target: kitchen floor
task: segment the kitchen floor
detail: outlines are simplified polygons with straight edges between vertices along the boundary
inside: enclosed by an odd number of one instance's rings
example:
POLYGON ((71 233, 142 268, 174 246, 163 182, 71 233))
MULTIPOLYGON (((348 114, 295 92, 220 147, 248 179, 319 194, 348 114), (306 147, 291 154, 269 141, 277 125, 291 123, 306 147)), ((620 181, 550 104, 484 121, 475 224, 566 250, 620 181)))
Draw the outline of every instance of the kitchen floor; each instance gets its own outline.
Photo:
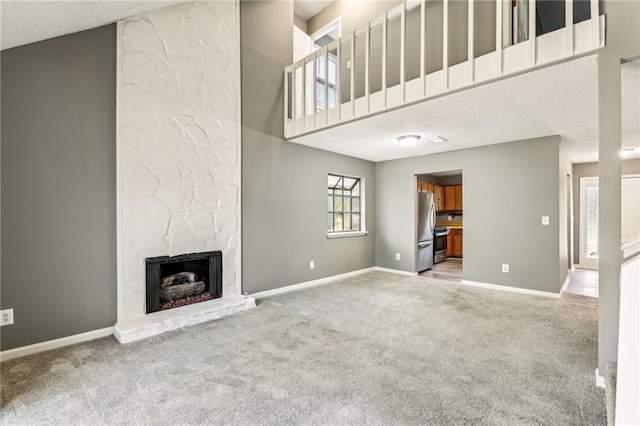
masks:
POLYGON ((599 292, 599 278, 597 270, 577 269, 574 272, 569 274, 569 283, 565 291, 567 293, 585 296, 589 297, 598 298, 599 292))
POLYGON ((448 258, 446 261, 435 264, 432 269, 420 273, 419 276, 429 277, 460 283, 462 280, 462 259, 456 258, 448 258))

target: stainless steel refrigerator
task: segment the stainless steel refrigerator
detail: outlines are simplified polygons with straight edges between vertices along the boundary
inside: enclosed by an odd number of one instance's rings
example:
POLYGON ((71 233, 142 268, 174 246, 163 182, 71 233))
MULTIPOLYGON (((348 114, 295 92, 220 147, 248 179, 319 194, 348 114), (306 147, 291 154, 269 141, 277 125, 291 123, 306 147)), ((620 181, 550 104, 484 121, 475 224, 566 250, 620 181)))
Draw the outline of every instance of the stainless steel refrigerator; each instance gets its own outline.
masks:
POLYGON ((418 272, 432 268, 433 264, 434 236, 434 231, 436 218, 435 205, 432 193, 425 193, 419 192, 417 200, 418 205, 417 236, 417 254, 418 272))

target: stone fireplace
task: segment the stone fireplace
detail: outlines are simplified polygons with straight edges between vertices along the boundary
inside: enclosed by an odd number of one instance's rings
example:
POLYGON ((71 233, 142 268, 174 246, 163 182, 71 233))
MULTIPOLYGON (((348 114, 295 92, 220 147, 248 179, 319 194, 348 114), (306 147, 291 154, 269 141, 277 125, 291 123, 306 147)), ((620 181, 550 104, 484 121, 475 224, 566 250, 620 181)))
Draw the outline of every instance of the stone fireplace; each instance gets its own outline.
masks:
POLYGON ((118 320, 113 334, 123 343, 147 337, 180 327, 195 324, 254 307, 254 299, 240 295, 240 87, 239 52, 239 2, 231 0, 182 4, 118 21, 117 96, 117 192, 118 320), (221 276, 212 278, 191 260, 177 260, 170 257, 212 252, 215 263, 219 262, 221 276), (155 288, 152 301, 147 292, 147 276, 150 267, 149 258, 160 280, 184 272, 162 290, 163 303, 160 299, 160 289, 155 288), (173 269, 168 265, 173 260, 180 264, 173 269))

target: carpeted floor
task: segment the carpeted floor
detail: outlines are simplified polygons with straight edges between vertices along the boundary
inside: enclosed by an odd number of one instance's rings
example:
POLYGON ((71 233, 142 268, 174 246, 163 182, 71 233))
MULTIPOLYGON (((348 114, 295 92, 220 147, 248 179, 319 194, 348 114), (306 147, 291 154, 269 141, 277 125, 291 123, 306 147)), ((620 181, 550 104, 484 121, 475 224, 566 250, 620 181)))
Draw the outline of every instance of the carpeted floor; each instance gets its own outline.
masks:
POLYGON ((606 425, 604 391, 594 385, 594 369, 597 363, 597 300, 578 296, 554 299, 466 287, 444 281, 376 272, 346 280, 260 300, 258 309, 122 346, 112 337, 1 363, 1 424, 29 424, 229 424, 310 425, 381 424, 606 425))

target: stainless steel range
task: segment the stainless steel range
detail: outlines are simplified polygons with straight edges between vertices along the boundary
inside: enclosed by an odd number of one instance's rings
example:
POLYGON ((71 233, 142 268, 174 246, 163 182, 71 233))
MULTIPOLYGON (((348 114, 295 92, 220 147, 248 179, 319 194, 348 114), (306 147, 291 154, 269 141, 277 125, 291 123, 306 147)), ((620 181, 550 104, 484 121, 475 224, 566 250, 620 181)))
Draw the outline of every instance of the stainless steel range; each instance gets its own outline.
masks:
POLYGON ((436 226, 434 230, 434 258, 433 262, 434 264, 442 262, 447 259, 447 237, 449 234, 449 228, 442 226, 436 226))

